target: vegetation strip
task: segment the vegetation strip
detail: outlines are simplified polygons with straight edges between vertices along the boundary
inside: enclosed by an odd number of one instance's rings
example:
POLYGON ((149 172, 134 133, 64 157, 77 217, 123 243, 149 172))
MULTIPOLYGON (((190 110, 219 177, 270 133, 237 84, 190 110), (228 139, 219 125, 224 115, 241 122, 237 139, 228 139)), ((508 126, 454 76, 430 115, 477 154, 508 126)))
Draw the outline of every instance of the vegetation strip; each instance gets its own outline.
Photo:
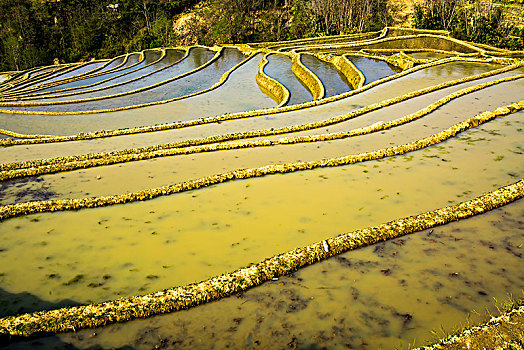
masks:
POLYGON ((274 278, 292 273, 303 267, 345 252, 459 220, 484 213, 512 202, 524 197, 524 179, 515 183, 461 203, 412 216, 397 219, 380 225, 357 230, 339 235, 313 244, 277 255, 247 267, 217 276, 201 282, 164 290, 145 295, 125 298, 89 305, 64 308, 6 317, 0 319, 0 334, 25 337, 45 333, 56 333, 103 326, 118 322, 122 322, 185 309, 222 298, 236 293, 240 293, 274 278))
MULTIPOLYGON (((345 48, 349 49, 351 48, 366 49, 367 46, 390 42, 401 41, 405 41, 409 39, 434 38, 439 39, 450 42, 478 53, 486 51, 485 50, 468 43, 459 40, 451 37, 447 37, 439 35, 429 34, 417 34, 415 35, 410 35, 389 37, 383 38, 376 40, 372 40, 364 42, 358 42, 343 44, 309 46, 303 49, 300 49, 300 51, 305 50, 325 50, 345 48)), ((401 45, 402 47, 405 45, 401 45)))
MULTIPOLYGON (((28 102, 0 102, 0 107, 19 107, 38 106, 55 105, 72 104, 95 101, 130 95, 149 90, 166 84, 182 78, 203 69, 216 61, 222 53, 222 49, 220 49, 211 60, 208 61, 204 64, 190 71, 151 85, 130 91, 109 95, 74 100, 58 101, 28 102)), ((11 110, 11 112, 18 112, 22 114, 28 114, 27 111, 11 110)), ((32 112, 31 114, 56 113, 54 112, 32 112)), ((120 110, 119 107, 115 109, 110 109, 113 111, 120 110)), ((72 112, 61 112, 60 114, 66 114, 72 112)), ((98 111, 89 111, 95 113, 98 111)))
POLYGON ((321 41, 328 42, 344 41, 342 42, 352 41, 356 41, 362 39, 376 39, 385 35, 386 31, 382 29, 382 31, 355 34, 343 35, 337 35, 325 37, 308 38, 291 40, 285 41, 273 42, 251 43, 246 44, 246 46, 255 48, 280 49, 299 47, 303 45, 308 45, 309 42, 315 42, 312 44, 317 44, 321 41))
MULTIPOLYGON (((326 141, 364 135, 388 129, 405 124, 429 114, 450 101, 470 93, 501 83, 524 78, 524 74, 500 79, 469 87, 455 92, 444 97, 416 112, 388 122, 376 123, 370 126, 359 128, 344 132, 283 138, 276 141, 265 140, 230 143, 217 143, 239 139, 243 136, 252 137, 257 136, 255 131, 245 133, 229 134, 154 146, 116 151, 65 157, 60 157, 21 162, 0 164, 0 181, 4 181, 19 178, 62 172, 134 161, 144 160, 161 157, 247 148, 301 143, 326 141)), ((258 136, 267 136, 283 131, 287 128, 277 130, 262 130, 258 136)), ((508 106, 518 110, 518 103, 508 106)))
MULTIPOLYGON (((121 74, 91 84, 45 92, 36 93, 13 98, 11 99, 19 101, 57 98, 101 91, 131 83, 144 78, 152 74, 154 74, 164 70, 178 63, 187 57, 188 52, 181 58, 175 62, 151 72, 123 82, 105 86, 99 88, 76 91, 79 90, 100 85, 107 82, 139 71, 161 62, 167 56, 166 49, 161 49, 161 54, 158 59, 143 66, 121 74)), ((144 51, 158 51, 149 49, 144 51)), ((2 100, 7 102, 6 99, 2 100)))
POLYGON ((333 58, 332 62, 342 73, 350 83, 355 90, 362 88, 364 85, 366 80, 364 74, 356 67, 352 61, 347 58, 349 56, 343 55, 341 56, 337 56, 333 58))
MULTIPOLYGON (((34 87, 34 89, 26 89, 30 92, 33 91, 37 91, 46 88, 48 88, 75 81, 78 81, 99 76, 119 71, 126 68, 124 66, 127 61, 129 54, 125 54, 116 57, 108 61, 102 66, 90 72, 83 74, 46 83, 45 82, 46 79, 43 79, 43 84, 34 87), (104 71, 104 69, 121 57, 124 57, 121 63, 118 64, 114 67, 104 71)), ((21 90, 18 90, 13 93, 16 94, 21 90)), ((68 72, 69 70, 67 72, 63 72, 61 75, 68 72)))
POLYGON ((314 100, 321 99, 325 97, 325 89, 324 85, 315 73, 305 66, 301 60, 301 53, 297 53, 292 56, 292 70, 296 77, 306 86, 308 90, 311 94, 314 100))
POLYGON ((256 77, 256 81, 259 86, 261 90, 273 99, 278 103, 277 107, 281 107, 285 105, 289 102, 290 92, 285 86, 275 79, 271 77, 265 73, 264 69, 269 62, 267 57, 271 54, 266 53, 259 64, 259 68, 256 77))
POLYGON ((314 161, 268 165, 256 168, 240 169, 152 189, 118 195, 99 197, 89 197, 77 199, 68 199, 33 201, 0 206, 0 222, 10 218, 36 213, 75 210, 114 205, 153 199, 159 197, 208 187, 213 185, 231 181, 252 178, 275 174, 283 174, 320 168, 334 167, 374 160, 400 155, 419 150, 442 142, 460 133, 502 116, 524 109, 524 99, 518 103, 504 107, 500 107, 492 112, 484 112, 457 124, 438 133, 409 143, 378 150, 340 157, 314 161))
POLYGON ((137 65, 143 61, 144 57, 142 53, 134 52, 123 55, 118 56, 108 61, 102 66, 88 72, 57 80, 46 83, 45 81, 41 85, 30 87, 30 86, 26 89, 16 91, 13 95, 20 95, 20 91, 23 93, 29 93, 52 87, 58 86, 67 83, 74 82, 96 77, 121 71, 137 65), (125 66, 130 56, 135 54, 139 54, 139 60, 135 63, 129 66, 125 66), (104 70, 106 68, 122 56, 125 56, 121 63, 117 64, 115 67, 104 70))
POLYGON ((474 326, 466 329, 457 334, 448 337, 435 344, 428 346, 423 346, 416 349, 421 350, 469 349, 513 349, 515 350, 522 349, 522 341, 524 334, 524 300, 522 299, 510 309, 504 312, 499 316, 490 318, 488 322, 478 326, 474 326))
POLYGON ((276 46, 272 45, 268 47, 274 49, 278 47, 277 51, 281 52, 285 50, 289 51, 308 50, 308 49, 322 46, 337 45, 343 45, 341 46, 350 45, 357 42, 362 43, 374 42, 386 38, 388 32, 388 28, 384 28, 384 29, 378 32, 360 33, 343 36, 339 36, 339 39, 335 36, 331 36, 326 38, 310 38, 310 44, 306 43, 297 43, 291 46, 287 45, 281 46, 276 46))
MULTIPOLYGON (((433 62, 426 65, 416 67, 381 79, 355 90, 323 99, 290 106, 221 115, 185 121, 143 127, 112 130, 104 130, 67 136, 31 135, 18 133, 0 128, 0 133, 6 135, 19 138, 28 138, 22 140, 0 139, 0 146, 6 146, 28 144, 63 142, 101 138, 136 134, 170 130, 184 128, 194 126, 214 123, 262 116, 299 110, 316 106, 344 99, 361 92, 366 91, 376 86, 399 78, 412 73, 426 68, 459 61, 470 61, 469 59, 459 58, 456 57, 433 62)), ((492 76, 516 69, 524 66, 524 61, 519 61, 503 68, 455 80, 420 90, 420 95, 459 84, 492 76)), ((408 96, 406 99, 413 97, 413 93, 401 96, 401 98, 408 96)), ((399 102, 406 100, 405 99, 396 101, 399 102)), ((257 73, 257 83, 259 76, 257 73)))

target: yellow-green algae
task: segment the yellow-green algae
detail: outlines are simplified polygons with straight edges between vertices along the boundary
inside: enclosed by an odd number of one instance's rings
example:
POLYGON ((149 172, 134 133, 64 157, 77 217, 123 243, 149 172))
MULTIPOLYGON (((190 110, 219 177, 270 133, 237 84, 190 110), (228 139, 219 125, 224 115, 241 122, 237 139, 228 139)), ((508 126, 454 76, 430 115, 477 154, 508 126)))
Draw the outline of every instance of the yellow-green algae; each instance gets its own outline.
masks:
POLYGON ((269 62, 267 56, 270 54, 266 53, 263 57, 259 64, 259 68, 256 75, 256 79, 257 83, 262 91, 272 98, 278 103, 278 107, 285 106, 288 102, 290 97, 290 93, 288 89, 283 85, 279 82, 265 73, 264 69, 269 62))
POLYGON ((317 76, 307 67, 302 63, 301 58, 301 53, 293 54, 292 61, 292 70, 296 77, 305 85, 312 95, 314 100, 321 99, 325 97, 325 88, 323 84, 317 76))
POLYGON ((200 282, 140 296, 119 299, 91 305, 71 307, 7 317, 0 319, 0 333, 17 336, 28 336, 45 333, 56 333, 101 326, 117 322, 122 322, 188 308, 246 290, 276 277, 289 274, 303 267, 347 251, 376 243, 484 213, 524 197, 524 179, 515 183, 485 194, 469 201, 408 217, 401 218, 376 226, 345 233, 322 241, 275 256, 253 265, 200 282))

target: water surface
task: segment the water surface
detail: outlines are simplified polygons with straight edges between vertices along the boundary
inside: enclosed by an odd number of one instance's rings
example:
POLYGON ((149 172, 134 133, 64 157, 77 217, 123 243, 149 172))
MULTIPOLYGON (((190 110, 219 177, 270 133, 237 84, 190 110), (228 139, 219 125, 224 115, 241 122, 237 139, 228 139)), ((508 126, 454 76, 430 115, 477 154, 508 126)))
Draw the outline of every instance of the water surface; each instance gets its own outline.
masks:
POLYGON ((325 88, 326 93, 324 97, 328 97, 340 94, 351 90, 350 86, 347 80, 333 65, 318 59, 314 55, 303 54, 301 57, 303 64, 311 70, 322 82, 325 88))
POLYGON ((269 76, 280 82, 282 84, 289 90, 290 94, 289 102, 286 104, 291 105, 301 103, 312 100, 312 95, 302 83, 296 77, 292 70, 292 63, 290 58, 284 55, 278 54, 272 54, 267 57, 269 63, 264 68, 264 72, 269 76))
POLYGON ((394 67, 383 61, 375 60, 366 57, 358 56, 347 56, 348 59, 362 72, 365 77, 365 84, 368 84, 380 79, 396 73, 400 71, 400 69, 395 69, 394 67))

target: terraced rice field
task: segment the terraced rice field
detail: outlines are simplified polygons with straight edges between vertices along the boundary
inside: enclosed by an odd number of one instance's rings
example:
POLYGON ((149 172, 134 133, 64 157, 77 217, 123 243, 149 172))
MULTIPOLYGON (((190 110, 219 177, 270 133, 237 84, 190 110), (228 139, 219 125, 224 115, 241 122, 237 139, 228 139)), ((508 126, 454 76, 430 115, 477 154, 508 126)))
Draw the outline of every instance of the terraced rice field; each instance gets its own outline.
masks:
POLYGON ((0 86, 0 343, 11 348, 163 347, 204 348, 346 347, 367 349, 423 346, 436 340, 430 331, 485 321, 482 311, 511 294, 519 296, 523 290, 524 138, 524 54, 457 41, 440 32, 411 31, 389 28, 382 32, 250 45, 155 49, 92 62, 39 68, 10 75, 0 86))

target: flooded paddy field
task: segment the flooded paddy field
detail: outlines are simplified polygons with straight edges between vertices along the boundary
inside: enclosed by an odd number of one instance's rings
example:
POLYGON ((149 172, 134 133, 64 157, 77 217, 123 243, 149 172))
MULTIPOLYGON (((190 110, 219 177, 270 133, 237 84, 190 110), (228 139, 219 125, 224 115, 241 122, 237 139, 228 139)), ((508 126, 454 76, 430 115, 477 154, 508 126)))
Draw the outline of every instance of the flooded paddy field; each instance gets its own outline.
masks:
MULTIPOLYGON (((215 123, 201 126, 146 134, 138 134, 113 138, 105 138, 93 140, 72 142, 28 145, 17 147, 8 147, 0 149, 0 157, 7 162, 13 162, 36 159, 104 152, 148 146, 225 134, 263 129, 273 129, 322 120, 356 110, 368 104, 379 102, 383 99, 394 97, 393 89, 398 89, 401 82, 399 81, 394 84, 384 83, 385 87, 377 86, 373 92, 364 92, 340 101, 297 111, 226 122, 219 124, 215 123)), ((424 108, 428 105, 452 93, 475 85, 524 73, 524 69, 520 68, 509 72, 500 74, 428 93, 411 99, 405 103, 396 104, 328 127, 298 133, 298 135, 314 133, 327 133, 346 129, 350 130, 398 118, 424 108)), ((232 81, 220 88, 208 94, 219 94, 223 91, 229 90, 229 86, 233 87, 232 93, 236 94, 237 81, 235 72, 231 77, 232 81)), ((508 102, 506 95, 515 101, 519 97, 520 89, 507 89, 505 93, 498 97, 504 103, 508 102)), ((426 75, 422 73, 419 78, 415 75, 398 79, 412 83, 415 89, 429 85, 414 85, 426 75)), ((521 80, 513 82, 507 82, 488 88, 487 91, 493 90, 500 91, 513 84, 519 85, 521 80)), ((254 95, 256 86, 245 84, 243 91, 252 91, 250 102, 256 97, 264 94, 254 95)), ((490 99, 482 99, 483 108, 497 107, 490 103, 490 99)), ((451 103, 458 108, 464 100, 460 99, 451 103)), ((470 105, 475 104, 477 100, 468 96, 463 97, 471 100, 470 105)), ((203 100, 208 93, 194 98, 203 100)), ((475 74, 485 70, 474 70, 475 74)), ((460 113, 453 116, 460 118, 460 113)), ((449 77, 440 81, 448 81, 449 77)), ((283 134, 277 138, 289 135, 283 134)), ((254 60, 251 64, 257 64, 254 60)), ((203 101, 200 106, 204 105, 203 101)))
POLYGON ((34 101, 40 99, 46 99, 49 101, 51 97, 69 96, 69 99, 82 98, 82 93, 93 91, 104 90, 119 84, 124 84, 149 74, 153 74, 160 69, 164 69, 183 58, 184 54, 182 50, 167 49, 165 50, 150 50, 142 52, 143 58, 140 63, 125 70, 120 71, 118 75, 114 76, 109 76, 102 80, 91 84, 69 88, 63 85, 57 90, 47 89, 23 96, 23 101, 34 101))
POLYGON ((368 84, 375 81, 388 76, 394 74, 400 70, 382 61, 375 60, 365 57, 353 56, 355 57, 348 57, 353 64, 362 72, 365 78, 365 83, 368 84))
POLYGON ((339 72, 334 66, 326 62, 324 62, 312 55, 307 55, 302 55, 302 61, 306 67, 312 70, 315 75, 317 75, 325 87, 326 91, 326 97, 328 97, 336 95, 341 94, 350 90, 351 86, 344 75, 339 72))
POLYGON ((267 75, 275 79, 285 86, 290 91, 290 98, 288 104, 297 104, 312 100, 311 94, 308 90, 295 75, 292 70, 292 63, 289 57, 279 54, 268 55, 269 64, 265 68, 264 70, 267 75))
MULTIPOLYGON (((3 238, 2 264, 4 268, 3 282, 17 292, 30 291, 36 296, 55 302, 68 299, 84 303, 153 291, 168 286, 194 282, 259 261, 265 257, 319 240, 332 232, 325 232, 328 225, 333 232, 342 232, 383 222, 476 197, 483 192, 513 182, 523 175, 524 168, 519 161, 524 145, 513 140, 524 125, 515 115, 482 127, 443 144, 415 154, 335 168, 234 182, 146 202, 74 212, 39 214, 9 220, 2 224, 3 238), (26 270, 35 272, 34 278, 19 280, 18 276, 26 270), (69 285, 63 285, 80 273, 83 281, 69 285), (103 281, 104 272, 114 276, 111 281, 103 281), (86 286, 103 283, 104 288, 86 286), (75 258, 79 249, 86 253, 75 258), (26 256, 37 252, 39 258, 26 256), (58 274, 59 278, 48 278, 58 274)), ((227 166, 258 166, 256 159, 264 156, 263 150, 239 162, 237 157, 218 154, 206 154, 199 168, 189 156, 176 162, 168 157, 146 164, 140 162, 76 172, 76 176, 71 179, 65 174, 49 175, 57 180, 46 180, 40 190, 22 190, 9 196, 30 200, 33 193, 49 193, 50 199, 65 197, 97 196, 138 190, 137 183, 153 188, 165 184, 167 177, 177 182, 227 170, 227 166), (79 183, 89 193, 78 192, 75 188, 79 183), (124 172, 128 174, 128 180, 118 182, 124 172), (61 188, 74 192, 59 195, 61 188), (170 159, 172 164, 161 164, 170 159)))
POLYGON ((269 63, 261 70, 263 54, 253 46, 232 47, 148 50, 82 66, 64 76, 18 83, 0 93, 0 228, 0 344, 12 348, 151 348, 156 346, 190 348, 232 347, 247 348, 260 347, 390 349, 434 343, 431 331, 486 321, 482 311, 496 309, 492 299, 503 300, 510 294, 518 297, 524 288, 522 269, 524 192, 504 206, 470 218, 427 229, 423 225, 413 233, 344 252, 300 269, 262 279, 251 289, 214 295, 214 288, 204 292, 217 301, 164 315, 153 310, 144 321, 125 310, 119 323, 102 311, 97 317, 106 327, 92 328, 77 310, 104 310, 104 302, 132 303, 148 300, 131 310, 144 310, 163 293, 257 264, 267 259, 322 241, 324 253, 337 248, 331 237, 444 208, 452 208, 506 186, 517 186, 524 175, 524 101, 524 64, 519 60, 458 57, 447 49, 482 50, 471 45, 437 38, 395 36, 395 45, 403 41, 427 50, 409 54, 414 60, 400 69, 396 53, 377 62, 353 48, 381 48, 386 34, 361 40, 335 38, 317 43, 325 52, 333 43, 339 56, 316 56, 316 42, 263 44, 257 46, 291 49, 267 55, 269 63), (314 86, 295 66, 293 45, 301 47, 301 61, 324 86, 326 97, 313 101, 314 86), (348 80, 365 76, 365 86, 353 90, 348 80), (288 90, 289 100, 277 107, 274 97, 288 90), (35 332, 50 332, 52 336, 24 339, 35 332), (95 113, 110 107, 134 108, 95 113), (69 321, 51 321, 63 313, 69 321), (20 102, 9 100, 17 90, 20 102), (351 64, 339 60, 346 52, 351 64), (67 307, 64 311, 33 313, 67 307), (283 85, 273 85, 265 74, 283 85), (155 104, 187 95, 184 99, 155 104))
MULTIPOLYGON (((172 79, 166 79, 163 71, 163 80, 160 86, 148 87, 138 93, 132 92, 140 89, 123 92, 117 92, 112 89, 104 90, 104 94, 108 94, 108 98, 101 98, 97 93, 93 94, 81 95, 75 96, 80 102, 73 101, 69 104, 51 104, 54 102, 65 102, 60 99, 45 101, 45 105, 41 106, 25 105, 21 107, 14 107, 6 106, 5 109, 13 111, 40 111, 57 113, 64 112, 74 112, 119 109, 131 106, 139 105, 179 98, 213 86, 220 78, 224 73, 243 60, 244 56, 238 51, 234 49, 224 49, 223 55, 219 56, 216 60, 206 67, 200 65, 201 69, 190 74, 188 77, 178 76, 182 78, 170 82, 172 79), (81 97, 85 97, 83 101, 81 97)), ((199 58, 195 58, 190 62, 198 63, 202 60, 199 58)), ((194 68, 193 64, 190 64, 188 70, 183 73, 189 73, 189 69, 194 68)))
MULTIPOLYGON (((0 121, 5 129, 25 134, 66 135, 92 131, 135 127, 147 125, 148 118, 152 120, 151 125, 182 120, 192 120, 215 115, 213 109, 203 110, 204 106, 198 103, 192 104, 188 99, 165 104, 125 111, 87 115, 52 116, 11 114, 0 113, 0 121)), ((303 120, 304 116, 313 115, 313 118, 319 119, 349 112, 353 108, 357 108, 425 88, 502 68, 500 65, 471 62, 451 62, 422 69, 382 84, 345 99, 319 105, 314 108, 300 109, 293 111, 268 115, 258 118, 249 118, 244 121, 233 121, 221 124, 215 127, 224 127, 233 123, 264 123, 269 120, 277 120, 280 114, 287 121, 296 116, 293 122, 303 120)), ((151 137, 156 137, 154 133, 151 137)))
MULTIPOLYGON (((381 132, 326 142, 318 142, 275 145, 268 147, 254 147, 237 150, 227 150, 157 158, 136 162, 121 163, 109 166, 92 168, 71 172, 62 172, 35 178, 36 181, 16 180, 4 183, 0 192, 0 203, 9 204, 13 201, 26 201, 24 193, 38 193, 39 189, 55 194, 48 199, 73 198, 80 198, 84 196, 102 196, 142 190, 157 187, 241 168, 251 168, 263 166, 267 164, 278 164, 338 157, 350 154, 356 154, 415 141, 443 130, 457 123, 498 105, 507 105, 519 100, 519 96, 508 94, 503 97, 503 91, 518 91, 524 87, 524 79, 515 82, 489 88, 446 104, 437 110, 416 121, 381 132), (480 95, 487 97, 483 102, 477 102, 480 95), (77 183, 82 183, 82 188, 77 187, 77 183), (122 183, 121 178, 129 180, 122 183)), ((314 135, 353 129, 349 122, 319 130, 283 135, 287 137, 306 135, 314 135)), ((395 108, 385 108, 380 115, 395 115, 395 108)), ((519 129, 519 120, 507 127, 519 129)), ((376 119, 371 119, 364 126, 376 123, 376 119)), ((496 163, 503 167, 511 164, 496 163)), ((270 138, 277 141, 282 137, 270 138)), ((505 144, 499 151, 504 152, 505 144)), ((424 108, 424 105, 413 110, 424 108)), ((512 115, 506 118, 512 120, 512 115)), ((518 137, 518 132, 512 136, 518 137)), ((446 145, 454 141, 450 140, 446 145)))
MULTIPOLYGON (((104 78, 106 78, 118 75, 118 72, 125 69, 130 66, 135 66, 138 62, 134 59, 129 59, 129 56, 125 55, 113 59, 99 67, 81 75, 76 75, 67 73, 65 74, 60 74, 49 79, 45 79, 36 84, 24 84, 21 86, 26 88, 30 87, 29 92, 38 91, 51 91, 55 88, 46 88, 47 84, 51 84, 55 86, 59 86, 62 88, 68 88, 94 82, 104 78), (68 83, 64 82, 69 78, 73 78, 74 82, 68 83)), ((139 60, 139 55, 135 54, 132 56, 139 60)), ((19 89, 13 91, 17 94, 19 89)))
POLYGON ((236 347, 249 348, 257 346, 262 348, 295 346, 299 348, 318 347, 334 348, 343 347, 370 349, 394 349, 409 344, 417 346, 437 340, 428 330, 452 329, 457 326, 457 319, 466 322, 463 315, 474 309, 468 322, 475 323, 486 321, 485 307, 495 314, 492 298, 503 300, 507 297, 500 289, 519 295, 522 285, 521 267, 522 261, 516 246, 522 241, 523 231, 524 204, 522 200, 504 208, 467 220, 344 254, 267 283, 246 293, 229 297, 216 302, 189 310, 132 322, 40 339, 13 345, 14 349, 55 347, 59 349, 99 347, 104 348, 118 348, 126 345, 138 349, 148 349, 159 346, 191 348, 236 347))

